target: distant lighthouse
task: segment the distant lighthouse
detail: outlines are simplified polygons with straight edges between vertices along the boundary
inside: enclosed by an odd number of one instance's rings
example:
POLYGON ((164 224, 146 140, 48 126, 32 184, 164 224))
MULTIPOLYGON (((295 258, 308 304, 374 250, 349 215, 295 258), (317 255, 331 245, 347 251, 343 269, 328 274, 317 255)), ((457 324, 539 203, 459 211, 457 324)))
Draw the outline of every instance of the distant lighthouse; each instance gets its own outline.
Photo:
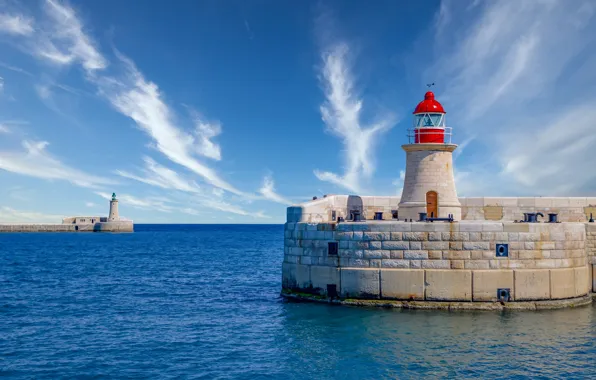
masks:
POLYGON ((118 201, 114 192, 110 201, 110 209, 108 219, 108 221, 119 221, 118 201))
POLYGON ((452 153, 458 146, 451 143, 451 129, 445 126, 445 111, 442 106, 435 98, 433 92, 429 91, 425 95, 424 100, 419 103, 414 112, 414 120, 413 129, 409 130, 408 135, 410 142, 402 147, 406 152, 406 171, 402 195, 399 205, 399 218, 418 220, 420 213, 427 213, 427 217, 448 217, 449 214, 453 215, 454 220, 461 220, 461 206, 458 199, 454 180, 452 158, 452 153))

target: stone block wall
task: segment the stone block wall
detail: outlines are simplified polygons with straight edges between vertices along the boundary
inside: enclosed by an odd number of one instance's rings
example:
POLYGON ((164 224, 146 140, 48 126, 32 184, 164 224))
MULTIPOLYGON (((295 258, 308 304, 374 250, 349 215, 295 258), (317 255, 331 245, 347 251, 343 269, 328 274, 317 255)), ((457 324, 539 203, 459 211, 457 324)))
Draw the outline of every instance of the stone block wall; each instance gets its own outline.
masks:
POLYGON ((440 223, 368 222, 364 223, 286 223, 283 274, 284 288, 325 294, 328 284, 335 285, 342 297, 483 301, 497 300, 496 290, 500 288, 510 289, 513 300, 532 300, 570 298, 587 294, 590 287, 593 268, 587 265, 594 255, 588 256, 586 248, 586 225, 582 223, 534 224, 483 222, 440 223), (509 257, 496 257, 496 245, 501 243, 509 244, 509 257), (329 256, 328 242, 338 242, 338 256, 329 256))
MULTIPOLYGON (((523 198, 513 197, 485 197, 467 198, 463 197, 458 200, 461 205, 461 220, 470 220, 514 221, 523 219, 523 214, 527 212, 542 212, 547 220, 547 213, 557 213, 559 221, 566 222, 586 222, 592 212, 596 219, 596 197, 527 197, 523 198)), ((335 211, 336 217, 349 217, 350 210, 360 210, 365 219, 372 220, 375 212, 383 212, 383 219, 392 220, 391 210, 397 210, 399 215, 399 205, 401 197, 395 196, 364 196, 330 195, 323 198, 287 208, 287 222, 304 222, 319 223, 332 221, 332 212, 335 211)), ((398 219, 404 220, 406 214, 402 212, 398 219)))

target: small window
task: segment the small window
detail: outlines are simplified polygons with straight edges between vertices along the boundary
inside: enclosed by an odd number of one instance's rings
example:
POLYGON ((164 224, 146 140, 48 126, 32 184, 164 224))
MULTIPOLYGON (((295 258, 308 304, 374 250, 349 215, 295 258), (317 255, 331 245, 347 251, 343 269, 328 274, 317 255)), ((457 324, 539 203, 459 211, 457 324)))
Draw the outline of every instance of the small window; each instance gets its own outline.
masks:
POLYGON ((328 255, 331 256, 337 256, 338 254, 338 242, 329 242, 328 245, 328 255))
POLYGON ((331 218, 334 222, 336 219, 336 211, 334 210, 332 210, 331 217, 331 218))
POLYGON ((397 210, 393 210, 391 211, 392 215, 392 219, 398 219, 398 212, 397 210))

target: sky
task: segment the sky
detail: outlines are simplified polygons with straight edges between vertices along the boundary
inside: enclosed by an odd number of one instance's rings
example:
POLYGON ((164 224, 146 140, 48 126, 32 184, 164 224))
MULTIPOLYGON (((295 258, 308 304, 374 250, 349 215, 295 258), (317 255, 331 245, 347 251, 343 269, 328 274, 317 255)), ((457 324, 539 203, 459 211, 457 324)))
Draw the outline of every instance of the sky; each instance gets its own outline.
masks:
POLYGON ((118 194, 121 216, 139 223, 284 223, 287 206, 327 194, 399 195, 403 184, 407 135, 415 105, 422 100, 428 83, 447 112, 446 125, 453 128, 455 178, 459 196, 595 196, 596 187, 596 3, 590 0, 456 1, 233 1, 124 1, 0 0, 0 222, 56 222, 68 215, 107 215, 111 193, 118 194))

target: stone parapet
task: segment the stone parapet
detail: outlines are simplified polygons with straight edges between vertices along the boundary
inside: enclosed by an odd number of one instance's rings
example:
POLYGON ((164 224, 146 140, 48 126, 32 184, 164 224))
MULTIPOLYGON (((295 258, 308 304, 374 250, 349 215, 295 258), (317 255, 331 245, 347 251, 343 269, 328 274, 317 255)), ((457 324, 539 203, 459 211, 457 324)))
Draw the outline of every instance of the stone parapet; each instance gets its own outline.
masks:
MULTIPOLYGON (((547 213, 557 213, 559 222, 587 222, 591 213, 596 218, 596 197, 479 197, 475 198, 465 197, 455 198, 439 194, 439 203, 447 207, 461 207, 461 220, 511 221, 524 219, 522 214, 532 212, 542 212, 547 219, 547 213)), ((410 219, 417 219, 417 214, 407 214, 406 209, 399 210, 399 203, 424 208, 424 199, 402 199, 396 196, 382 196, 330 195, 319 199, 292 206, 287 209, 287 222, 331 222, 334 211, 336 217, 349 218, 351 210, 360 210, 365 220, 373 220, 376 211, 383 213, 383 219, 390 220, 397 214, 399 220, 410 219)))

